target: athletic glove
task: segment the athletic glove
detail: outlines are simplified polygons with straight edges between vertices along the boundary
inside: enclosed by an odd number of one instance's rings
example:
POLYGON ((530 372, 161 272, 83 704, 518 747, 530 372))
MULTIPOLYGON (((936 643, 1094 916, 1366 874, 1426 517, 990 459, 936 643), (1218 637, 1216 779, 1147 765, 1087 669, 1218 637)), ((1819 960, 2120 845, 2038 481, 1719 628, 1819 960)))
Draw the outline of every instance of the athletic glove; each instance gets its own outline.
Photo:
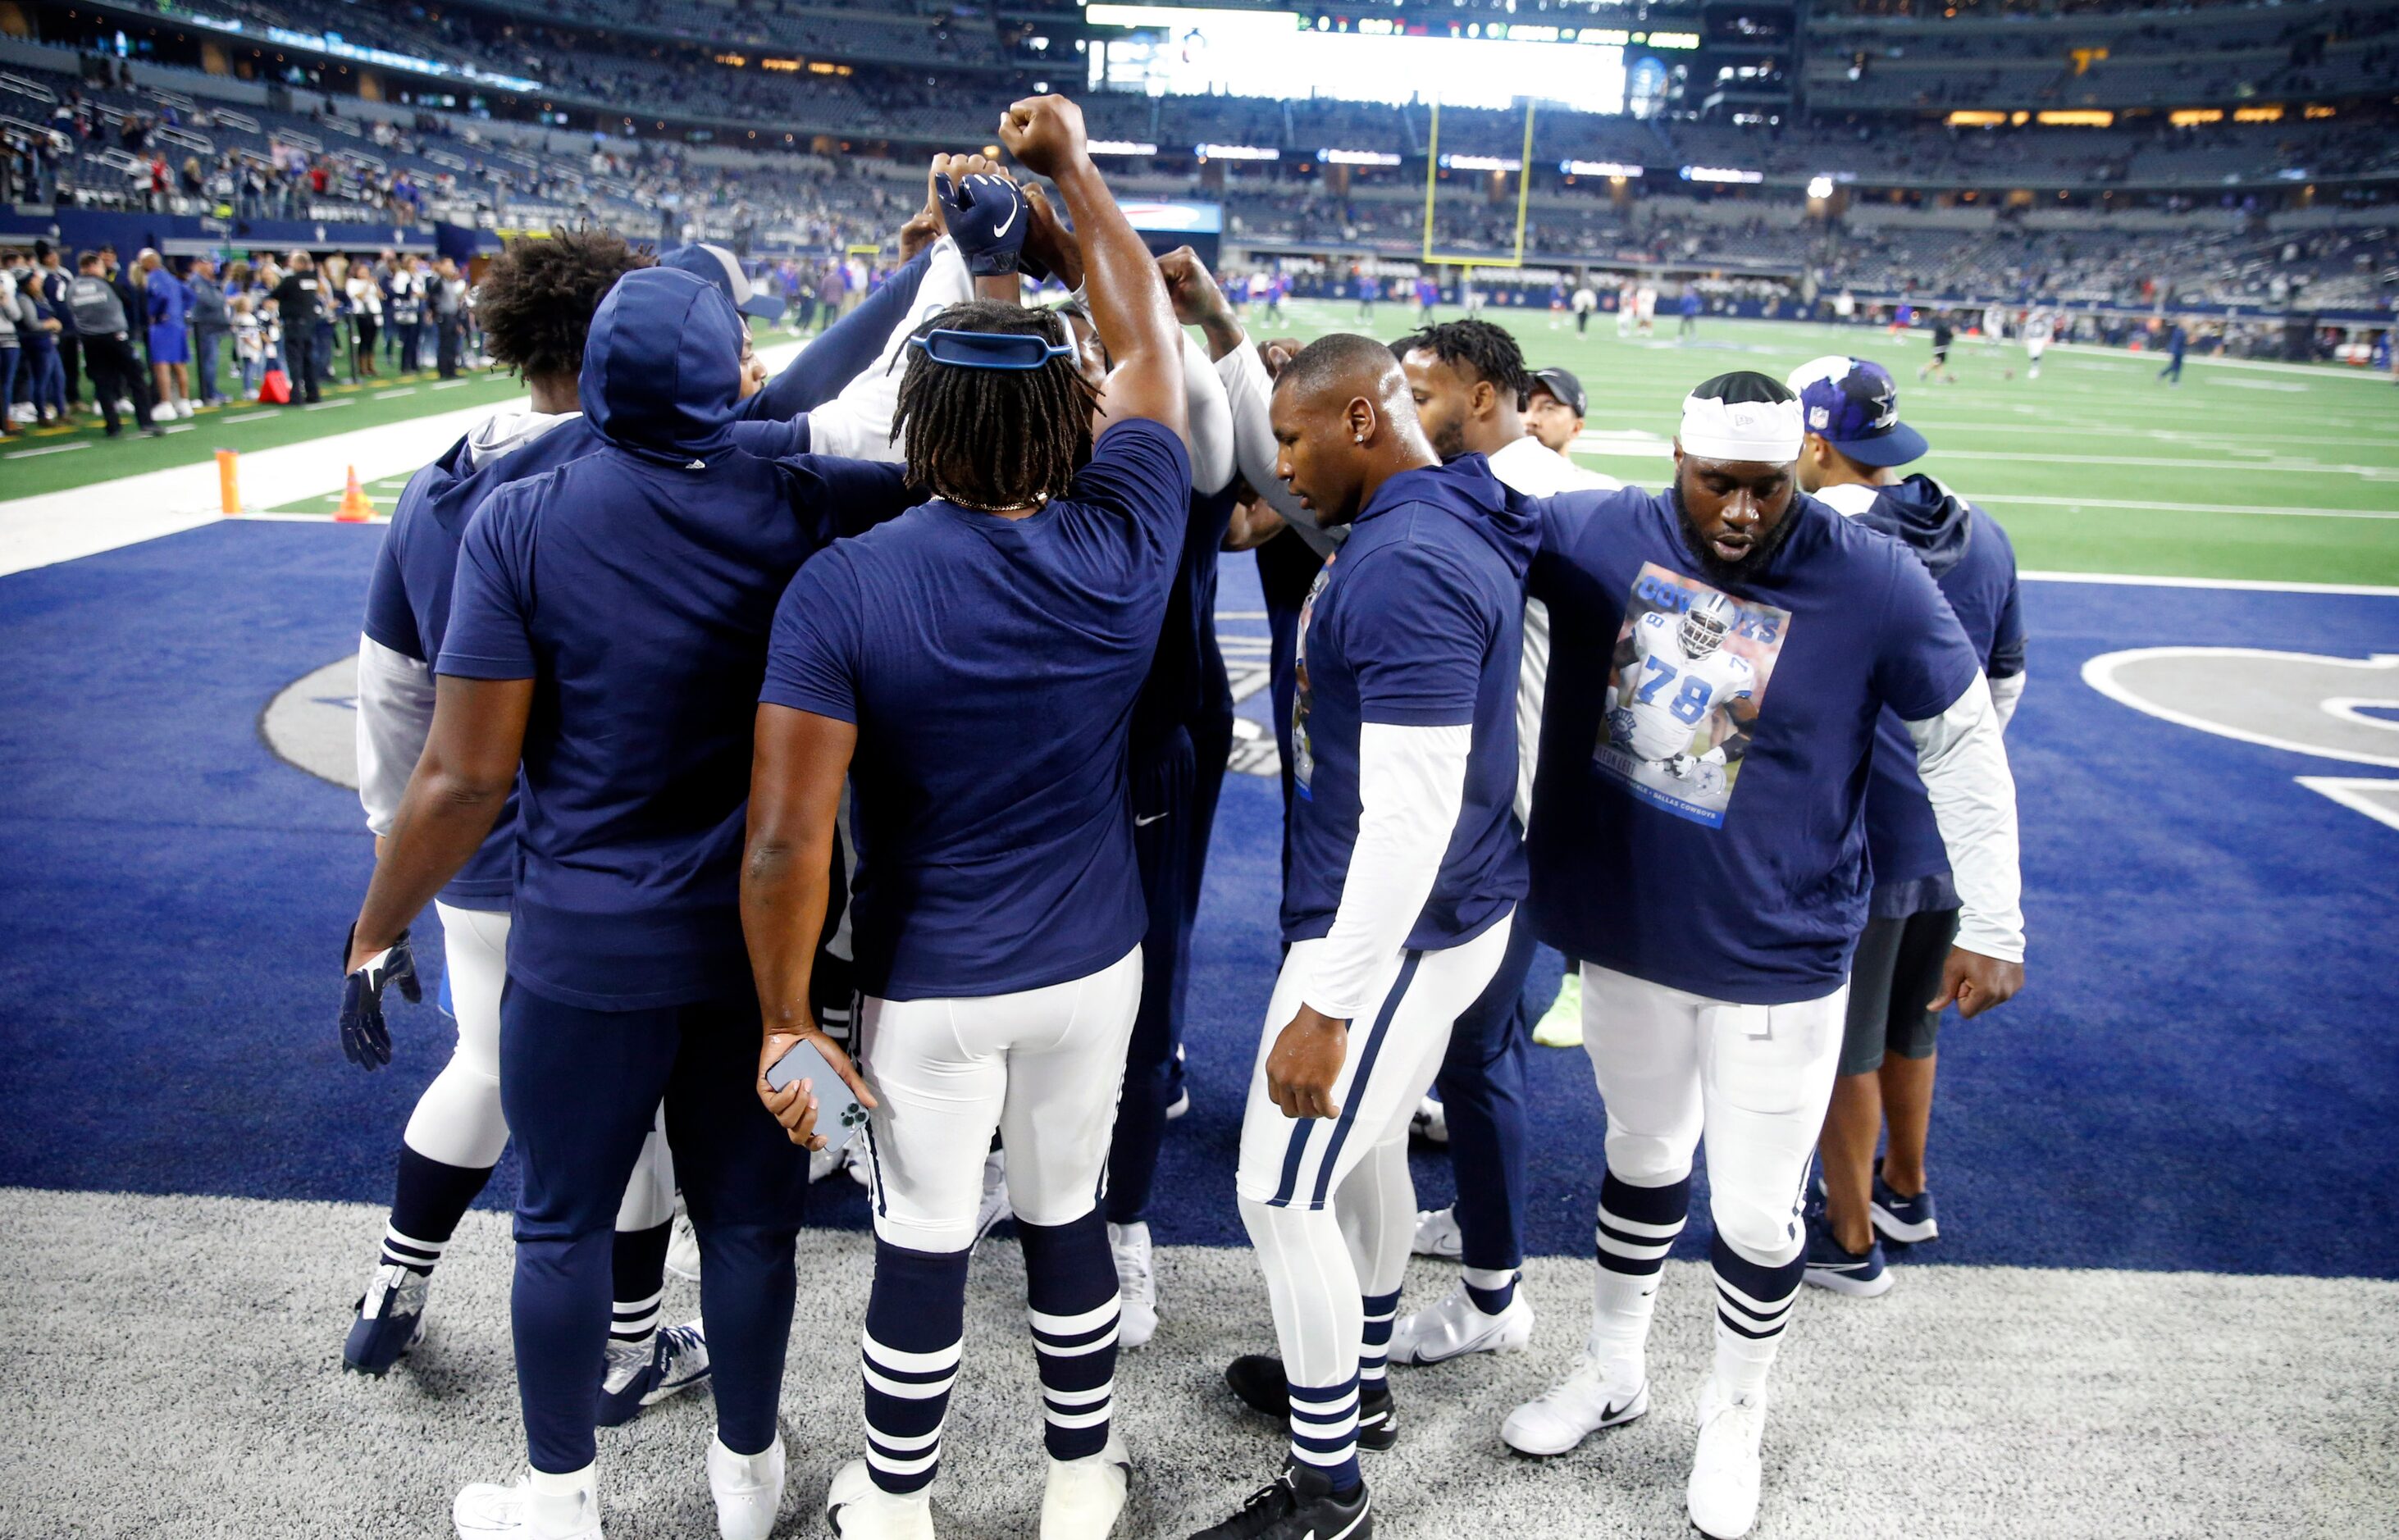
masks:
MULTIPOLYGON (((346 975, 339 1023, 343 1050, 351 1062, 370 1071, 392 1061, 390 1039, 382 1008, 382 995, 386 984, 396 984, 408 1003, 420 1003, 424 995, 404 929, 389 947, 346 975)), ((346 939, 344 959, 346 964, 356 925, 346 939)))
POLYGON ((935 179, 936 194, 942 205, 944 223, 975 278, 1016 273, 1030 219, 1024 195, 1007 178, 989 174, 970 174, 956 182, 944 172, 935 179))

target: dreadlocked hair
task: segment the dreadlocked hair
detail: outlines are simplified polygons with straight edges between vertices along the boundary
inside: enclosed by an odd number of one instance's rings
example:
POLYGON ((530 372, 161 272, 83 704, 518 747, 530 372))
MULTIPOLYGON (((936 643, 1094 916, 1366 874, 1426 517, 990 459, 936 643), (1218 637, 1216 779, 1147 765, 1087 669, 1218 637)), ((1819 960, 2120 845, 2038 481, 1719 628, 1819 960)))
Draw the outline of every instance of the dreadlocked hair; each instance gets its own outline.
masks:
MULTIPOLYGON (((1097 394, 1077 370, 1072 355, 1050 358, 1037 370, 1000 371, 940 364, 919 348, 911 347, 898 396, 892 433, 904 440, 909 480, 963 507, 989 510, 1020 507, 1063 494, 1092 450, 1091 416, 1097 394)), ((1037 335, 1053 344, 1072 337, 1048 312, 995 301, 980 300, 951 306, 919 326, 915 336, 943 330, 1037 335)))
POLYGON ((1525 410, 1536 384, 1514 336, 1496 324, 1479 319, 1465 319, 1430 326, 1393 343, 1393 355, 1403 359, 1409 352, 1427 351, 1454 369, 1464 369, 1501 392, 1512 395, 1516 411, 1525 410))
POLYGON ((527 376, 578 374, 590 321, 609 288, 625 273, 655 265, 655 257, 608 229, 591 227, 575 230, 555 230, 548 238, 525 237, 509 242, 489 267, 477 291, 477 316, 493 359, 527 376))

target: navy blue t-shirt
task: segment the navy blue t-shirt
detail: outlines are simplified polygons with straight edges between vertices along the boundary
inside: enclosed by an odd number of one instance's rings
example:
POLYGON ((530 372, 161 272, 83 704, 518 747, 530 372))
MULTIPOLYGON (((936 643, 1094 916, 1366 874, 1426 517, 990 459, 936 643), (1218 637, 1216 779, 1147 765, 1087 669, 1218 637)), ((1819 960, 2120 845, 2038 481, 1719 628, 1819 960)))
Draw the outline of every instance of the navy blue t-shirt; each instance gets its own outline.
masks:
POLYGON ((1331 930, 1348 875, 1361 815, 1359 766, 1361 724, 1472 727, 1461 811, 1430 896, 1404 942, 1411 949, 1444 949, 1471 939, 1509 912, 1525 892, 1525 862, 1511 816, 1518 768, 1514 705, 1521 665, 1525 574, 1538 533, 1530 504, 1503 488, 1478 453, 1440 466, 1403 472, 1386 480, 1356 519, 1348 541, 1321 571, 1300 615, 1292 725, 1294 790, 1281 925, 1287 942, 1320 938, 1331 930))
MULTIPOLYGON (((2006 678, 2024 671, 2025 640, 2019 608, 2016 559, 2001 525, 1979 509, 1962 506, 1958 547, 1932 563, 1937 584, 1989 679, 2006 678)), ((1878 723, 1865 814, 1873 883, 1877 892, 1950 874, 1947 854, 1917 765, 1917 750, 1900 715, 1887 709, 1878 723)))
POLYGON ((844 534, 897 512, 908 503, 901 468, 818 456, 776 463, 728 451, 693 471, 612 447, 495 493, 469 527, 460 550, 454 606, 436 671, 464 678, 536 680, 519 785, 519 844, 508 972, 541 995, 591 1008, 642 1008, 747 993, 752 988, 737 902, 756 697, 777 601, 802 562, 844 534))
POLYGON ((1138 767, 1174 741, 1177 733, 1210 716, 1228 689, 1213 625, 1219 547, 1229 526, 1234 500, 1229 490, 1193 494, 1167 609, 1149 671, 1136 703, 1131 736, 1132 761, 1138 767))
POLYGON ((934 500, 808 564, 780 601, 760 701, 858 724, 852 827, 858 852, 851 918, 861 988, 884 999, 990 996, 1065 982, 1108 967, 1137 945, 1146 926, 1131 824, 1126 744, 1132 709, 1151 664, 1184 540, 1191 494, 1189 459, 1178 436, 1158 423, 1134 418, 1109 426, 1066 498, 1013 520, 934 500))
POLYGON ((1706 998, 1753 1005, 1788 1004, 1829 995, 1845 979, 1868 898, 1864 809, 1876 723, 1886 705, 1908 721, 1937 717, 1971 685, 1980 660, 1922 563, 1897 541, 1850 523, 1824 504, 1795 493, 1789 534, 1758 582, 1735 591, 1713 584, 1685 544, 1673 494, 1630 488, 1535 500, 1543 529, 1528 590, 1551 606, 1552 655, 1527 850, 1534 919, 1539 938, 1573 957, 1706 998))
MULTIPOLYGON (((603 441, 578 414, 506 453, 471 464, 466 438, 413 477, 402 493, 371 574, 363 632, 380 644, 428 665, 440 656, 450 614, 459 543, 475 512, 502 485, 538 475, 600 449, 603 441)), ((513 884, 517 803, 513 792, 481 848, 440 892, 440 900, 456 909, 507 911, 513 884)))

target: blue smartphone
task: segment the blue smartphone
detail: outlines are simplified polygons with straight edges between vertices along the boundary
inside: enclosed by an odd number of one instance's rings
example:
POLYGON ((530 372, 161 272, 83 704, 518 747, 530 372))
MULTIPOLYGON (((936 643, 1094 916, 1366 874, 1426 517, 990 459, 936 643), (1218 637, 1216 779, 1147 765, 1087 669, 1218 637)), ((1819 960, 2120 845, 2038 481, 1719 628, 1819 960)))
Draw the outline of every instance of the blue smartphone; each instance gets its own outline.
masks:
POLYGON ((841 1149, 866 1125, 867 1114, 855 1099, 848 1087, 812 1042, 803 1039, 768 1069, 766 1079, 770 1089, 779 1091, 802 1079, 808 1080, 819 1104, 814 1130, 824 1138, 826 1152, 841 1149))

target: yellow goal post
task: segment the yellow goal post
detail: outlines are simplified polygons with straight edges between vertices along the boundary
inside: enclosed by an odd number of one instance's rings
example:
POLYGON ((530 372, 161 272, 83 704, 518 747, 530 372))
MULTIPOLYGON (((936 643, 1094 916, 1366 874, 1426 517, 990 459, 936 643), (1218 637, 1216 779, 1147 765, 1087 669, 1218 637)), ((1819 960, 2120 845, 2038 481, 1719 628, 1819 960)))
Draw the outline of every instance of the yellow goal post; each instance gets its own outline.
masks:
POLYGON ((1439 147, 1441 103, 1437 96, 1430 101, 1430 126, 1427 155, 1427 174, 1423 218, 1421 260, 1426 263, 1467 267, 1519 268, 1523 267, 1535 121, 1535 101, 1525 99, 1524 128, 1518 168, 1518 185, 1512 250, 1508 257, 1440 253, 1435 249, 1435 209, 1441 157, 1439 147))

